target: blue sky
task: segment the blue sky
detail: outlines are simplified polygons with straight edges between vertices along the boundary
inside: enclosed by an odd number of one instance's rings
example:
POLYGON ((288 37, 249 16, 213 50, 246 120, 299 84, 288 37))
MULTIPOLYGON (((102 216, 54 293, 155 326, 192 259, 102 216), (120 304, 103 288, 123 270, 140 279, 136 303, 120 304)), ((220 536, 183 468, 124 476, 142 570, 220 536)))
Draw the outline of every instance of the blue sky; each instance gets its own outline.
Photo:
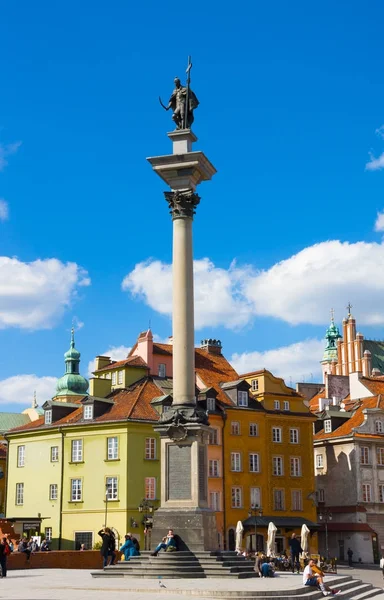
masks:
POLYGON ((238 2, 228 8, 215 0, 194 3, 102 1, 60 2, 15 0, 0 9, 0 47, 2 91, 0 105, 0 408, 19 410, 30 403, 35 387, 41 403, 50 394, 54 377, 61 375, 73 316, 81 326, 77 333, 77 345, 82 353, 82 371, 86 375, 93 356, 111 350, 119 358, 149 323, 160 340, 172 334, 169 313, 172 224, 163 195, 164 187, 144 158, 172 151, 166 132, 171 129, 170 113, 165 113, 158 104, 159 93, 167 101, 176 74, 184 79, 188 53, 193 57, 192 86, 200 101, 195 117, 196 149, 202 149, 219 171, 212 181, 200 187, 201 202, 193 225, 196 266, 196 338, 219 337, 226 355, 241 370, 266 366, 291 381, 318 376, 323 334, 333 305, 339 322, 346 313, 344 306, 351 300, 359 328, 366 337, 384 337, 383 229, 384 141, 381 128, 384 122, 384 83, 381 64, 383 7, 380 2, 321 2, 238 2))

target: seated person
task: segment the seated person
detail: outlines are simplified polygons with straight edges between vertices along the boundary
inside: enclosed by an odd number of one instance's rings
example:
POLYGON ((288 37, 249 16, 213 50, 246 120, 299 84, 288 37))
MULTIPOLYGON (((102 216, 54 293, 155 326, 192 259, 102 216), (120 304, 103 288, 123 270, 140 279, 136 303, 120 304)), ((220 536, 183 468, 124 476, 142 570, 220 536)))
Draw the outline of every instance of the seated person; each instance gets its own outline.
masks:
POLYGON ((306 586, 313 586, 321 590, 324 596, 333 595, 341 594, 341 590, 332 590, 324 584, 323 577, 324 575, 321 570, 317 567, 316 562, 311 558, 304 570, 303 575, 303 584, 306 586))
POLYGON ((273 577, 274 575, 274 571, 270 562, 269 558, 265 558, 265 559, 261 566, 261 577, 273 577))
POLYGON ((120 551, 124 553, 124 555, 125 561, 129 561, 131 556, 136 556, 140 555, 133 541, 131 532, 125 535, 125 540, 124 544, 120 547, 120 551))
POLYGON ((157 556, 158 552, 162 549, 163 549, 167 552, 177 551, 177 544, 175 538, 174 533, 172 529, 169 529, 167 536, 164 537, 161 543, 159 543, 154 552, 151 553, 151 556, 157 556))

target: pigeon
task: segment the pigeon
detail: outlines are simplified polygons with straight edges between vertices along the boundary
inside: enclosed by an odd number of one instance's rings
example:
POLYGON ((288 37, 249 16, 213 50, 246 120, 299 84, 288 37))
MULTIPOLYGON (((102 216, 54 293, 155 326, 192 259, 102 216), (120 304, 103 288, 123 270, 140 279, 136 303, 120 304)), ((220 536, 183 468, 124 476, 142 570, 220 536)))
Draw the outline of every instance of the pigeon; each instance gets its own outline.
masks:
POLYGON ((162 580, 159 580, 159 584, 160 588, 166 588, 166 584, 165 586, 161 581, 162 580))

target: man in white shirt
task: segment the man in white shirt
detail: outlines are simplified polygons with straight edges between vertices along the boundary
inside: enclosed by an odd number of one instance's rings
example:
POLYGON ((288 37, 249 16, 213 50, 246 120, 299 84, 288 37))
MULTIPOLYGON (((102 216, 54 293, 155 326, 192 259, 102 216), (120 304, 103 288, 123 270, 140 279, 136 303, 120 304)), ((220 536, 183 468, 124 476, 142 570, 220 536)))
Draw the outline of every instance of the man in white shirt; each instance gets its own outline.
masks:
POLYGON ((314 572, 313 568, 315 565, 315 561, 311 558, 304 570, 303 575, 303 584, 306 586, 313 586, 319 588, 322 592, 324 596, 333 595, 341 594, 341 590, 331 590, 325 586, 321 572, 320 573, 314 572))

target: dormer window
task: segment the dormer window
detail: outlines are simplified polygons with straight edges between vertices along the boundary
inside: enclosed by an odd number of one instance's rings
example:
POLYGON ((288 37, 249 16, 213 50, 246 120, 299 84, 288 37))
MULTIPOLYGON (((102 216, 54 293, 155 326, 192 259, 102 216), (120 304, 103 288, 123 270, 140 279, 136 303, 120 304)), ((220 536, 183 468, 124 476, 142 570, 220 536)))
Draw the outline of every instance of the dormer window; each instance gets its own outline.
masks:
POLYGON ((284 406, 284 411, 289 411, 290 409, 290 405, 289 401, 284 401, 283 408, 284 406))
POLYGON ((326 433, 330 433, 332 432, 332 428, 331 421, 330 419, 324 421, 324 432, 326 433))
POLYGON ((215 398, 207 398, 207 410, 210 411, 215 411, 215 398))
POLYGON ((45 424, 47 425, 52 424, 52 411, 50 408, 49 410, 45 410, 45 424))
POLYGON ((274 409, 276 410, 280 410, 280 401, 278 400, 274 400, 274 409))
POLYGON ((163 405, 163 413, 164 413, 170 410, 171 409, 171 405, 163 405))
POLYGON ((259 387, 259 384, 258 379, 253 379, 251 382, 251 387, 252 391, 258 391, 259 387))
POLYGON ((93 405, 89 404, 85 405, 84 404, 83 413, 84 420, 89 420, 93 419, 93 405))
POLYGON ((247 407, 248 405, 248 392, 246 391, 238 391, 238 406, 247 407))
POLYGON ((162 378, 165 378, 166 376, 166 365, 162 363, 161 362, 158 366, 158 376, 162 378))
POLYGON ((378 420, 376 421, 375 422, 375 432, 378 433, 383 433, 383 422, 379 420, 378 420))

